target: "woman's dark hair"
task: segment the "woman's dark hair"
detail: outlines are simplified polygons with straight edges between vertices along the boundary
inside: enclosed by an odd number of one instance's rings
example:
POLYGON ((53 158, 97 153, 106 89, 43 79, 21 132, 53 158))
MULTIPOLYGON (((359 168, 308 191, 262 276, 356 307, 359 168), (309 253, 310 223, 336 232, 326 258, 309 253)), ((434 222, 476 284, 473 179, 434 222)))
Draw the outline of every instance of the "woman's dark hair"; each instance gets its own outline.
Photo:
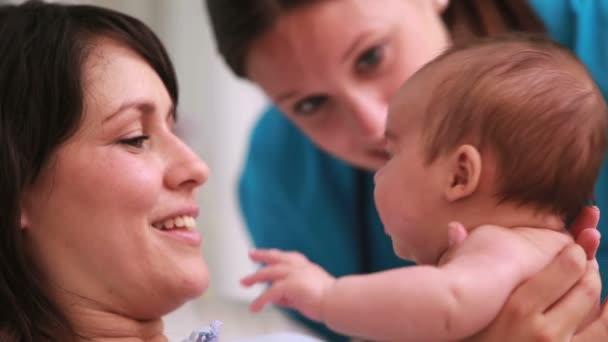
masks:
MULTIPOLYGON (((205 0, 217 45, 220 53, 234 73, 240 77, 246 77, 245 62, 252 43, 263 34, 270 29, 279 17, 289 11, 302 6, 313 4, 320 0, 258 0, 252 1, 230 0, 205 0)), ((505 33, 514 31, 539 33, 545 31, 543 23, 530 6, 527 0, 453 0, 443 14, 443 19, 455 42, 462 43, 472 38, 505 33)))
POLYGON ((95 46, 97 39, 103 37, 113 39, 135 51, 152 67, 162 80, 172 100, 177 104, 178 92, 175 73, 168 55, 160 41, 147 26, 135 18, 107 9, 85 5, 49 4, 38 1, 30 1, 20 5, 0 6, 0 209, 0 304, 0 341, 74 341, 77 336, 66 317, 47 294, 41 273, 36 271, 36 265, 28 256, 24 243, 27 238, 27 230, 20 229, 21 201, 25 189, 33 183, 58 146, 71 136, 78 128, 82 118, 84 96, 83 87, 83 66, 88 54, 95 46))

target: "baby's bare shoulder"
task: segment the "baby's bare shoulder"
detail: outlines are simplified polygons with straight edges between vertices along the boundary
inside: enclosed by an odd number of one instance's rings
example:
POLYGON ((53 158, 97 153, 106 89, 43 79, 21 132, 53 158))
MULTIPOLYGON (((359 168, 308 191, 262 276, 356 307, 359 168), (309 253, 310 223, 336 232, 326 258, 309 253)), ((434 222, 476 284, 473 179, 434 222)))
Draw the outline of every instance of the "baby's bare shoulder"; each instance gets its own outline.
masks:
POLYGON ((564 247, 568 244, 573 242, 571 235, 565 230, 557 230, 542 228, 532 228, 524 227, 510 228, 494 225, 483 225, 471 231, 465 243, 470 243, 478 246, 481 244, 487 248, 491 246, 492 249, 503 250, 509 254, 516 255, 529 259, 530 258, 551 259, 564 247))

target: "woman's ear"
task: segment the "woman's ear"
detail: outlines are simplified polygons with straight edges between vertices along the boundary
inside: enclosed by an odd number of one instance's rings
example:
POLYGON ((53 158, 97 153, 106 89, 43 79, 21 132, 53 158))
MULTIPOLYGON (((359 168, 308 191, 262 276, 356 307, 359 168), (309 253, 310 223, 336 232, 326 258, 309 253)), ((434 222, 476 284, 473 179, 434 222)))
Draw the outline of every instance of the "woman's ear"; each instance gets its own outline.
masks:
POLYGON ((25 204, 26 200, 25 199, 25 194, 21 200, 20 207, 20 221, 19 226, 22 231, 28 227, 29 227, 30 222, 29 221, 29 216, 27 212, 25 204))
POLYGON ((20 220, 20 229, 26 229, 29 225, 29 221, 28 216, 23 208, 21 209, 20 220))
POLYGON ((446 10, 449 5, 450 0, 432 0, 434 4, 435 8, 438 12, 438 13, 442 13, 446 10))
POLYGON ((462 145, 453 152, 449 158, 449 183, 444 193, 447 200, 451 202, 459 200, 468 197, 476 191, 479 185, 481 174, 482 164, 481 155, 477 149, 471 145, 462 145))

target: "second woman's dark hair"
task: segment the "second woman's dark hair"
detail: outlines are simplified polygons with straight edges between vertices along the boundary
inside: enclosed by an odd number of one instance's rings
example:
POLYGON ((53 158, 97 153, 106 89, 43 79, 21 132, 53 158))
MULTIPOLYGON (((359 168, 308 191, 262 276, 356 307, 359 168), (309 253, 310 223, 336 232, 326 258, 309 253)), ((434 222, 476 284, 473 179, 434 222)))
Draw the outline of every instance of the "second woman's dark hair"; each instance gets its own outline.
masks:
POLYGON ((173 101, 177 105, 178 91, 174 69, 162 44, 151 30, 137 19, 108 9, 85 5, 47 4, 36 0, 19 5, 0 6, 0 105, 0 303, 0 341, 73 341, 77 337, 66 317, 47 294, 41 274, 28 256, 24 243, 27 238, 27 230, 20 229, 21 199, 25 190, 33 183, 44 166, 49 163, 55 149, 75 132, 82 118, 83 106, 83 66, 89 51, 95 47, 97 38, 106 37, 116 40, 139 54, 159 75, 173 101))
MULTIPOLYGON (((278 18, 288 12, 299 7, 313 4, 320 0, 258 0, 252 1, 230 0, 205 0, 213 31, 219 51, 232 71, 238 76, 247 77, 245 67, 246 59, 253 42, 270 29, 278 18)), ((452 0, 442 16, 454 40, 460 43, 474 37, 481 37, 514 31, 544 33, 544 25, 526 0, 452 0)))

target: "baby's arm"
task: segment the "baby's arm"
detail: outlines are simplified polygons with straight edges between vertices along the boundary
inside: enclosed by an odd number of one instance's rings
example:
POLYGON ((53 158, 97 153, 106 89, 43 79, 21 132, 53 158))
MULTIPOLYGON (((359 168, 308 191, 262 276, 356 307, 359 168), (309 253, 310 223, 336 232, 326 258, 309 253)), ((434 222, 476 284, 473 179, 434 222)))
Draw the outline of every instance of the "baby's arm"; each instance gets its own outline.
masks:
POLYGON ((535 245, 506 229, 497 227, 484 228, 473 231, 456 252, 451 261, 442 267, 418 266, 398 269, 367 276, 349 276, 338 279, 327 293, 322 312, 325 323, 334 330, 357 336, 380 340, 453 340, 465 338, 480 330, 493 320, 513 289, 526 278, 540 270, 554 256, 539 252, 535 245))
POLYGON ((480 330, 494 318, 510 293, 517 284, 540 269, 553 255, 540 257, 533 245, 510 232, 499 228, 475 230, 458 249, 450 262, 443 267, 423 266, 408 267, 369 275, 351 276, 335 279, 300 255, 273 250, 252 252, 253 260, 265 262, 269 265, 242 281, 247 285, 264 281, 272 281, 272 286, 252 304, 252 310, 259 310, 265 304, 270 302, 295 308, 310 318, 323 321, 334 330, 351 335, 378 340, 440 340, 464 338, 480 330))

